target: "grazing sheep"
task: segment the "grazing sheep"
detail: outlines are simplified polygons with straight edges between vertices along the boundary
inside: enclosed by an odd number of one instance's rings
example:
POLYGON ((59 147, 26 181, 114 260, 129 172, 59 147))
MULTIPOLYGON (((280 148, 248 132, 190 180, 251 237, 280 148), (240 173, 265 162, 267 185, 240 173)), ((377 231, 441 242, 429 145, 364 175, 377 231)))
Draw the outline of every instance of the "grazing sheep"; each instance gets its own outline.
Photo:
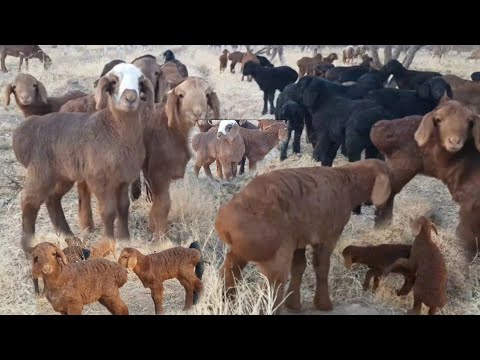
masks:
POLYGON ((342 49, 343 58, 342 59, 343 63, 347 64, 348 63, 352 63, 355 55, 355 49, 354 47, 350 45, 342 49))
MULTIPOLYGON (((371 278, 374 278, 373 292, 378 288, 380 278, 383 274, 384 270, 398 259, 403 258, 408 259, 410 255, 411 245, 397 244, 383 244, 375 246, 356 246, 352 245, 348 246, 342 251, 345 266, 348 270, 353 264, 357 263, 369 266, 363 285, 363 290, 368 290, 370 286, 371 278)), ((404 269, 402 266, 392 267, 391 272, 404 275, 404 283, 401 289, 396 291, 398 296, 407 295, 413 286, 415 279, 411 272, 404 269)))
POLYGON ((80 91, 70 91, 59 97, 48 97, 45 86, 38 80, 34 77, 28 74, 18 74, 11 83, 6 86, 4 94, 4 100, 5 106, 9 106, 11 94, 13 94, 17 105, 22 112, 25 118, 26 118, 32 115, 44 115, 54 112, 58 112, 61 107, 70 100, 85 96, 86 94, 80 91))
POLYGON ((202 165, 207 176, 212 177, 210 166, 217 159, 221 166, 217 166, 217 176, 223 179, 223 174, 227 180, 236 177, 237 170, 237 166, 243 158, 245 151, 244 139, 240 133, 240 127, 235 120, 222 120, 218 128, 211 128, 208 132, 195 135, 192 140, 192 147, 196 154, 196 159, 194 167, 194 174, 198 177, 200 169, 202 165))
POLYGON ((471 75, 471 77, 472 81, 476 82, 480 82, 480 72, 473 72, 471 75))
POLYGON ((145 154, 145 149, 143 141, 143 111, 153 108, 153 88, 151 82, 132 64, 119 64, 100 80, 97 86, 95 95, 98 111, 92 114, 84 113, 53 113, 42 116, 31 116, 14 130, 12 139, 14 152, 17 159, 26 169, 26 174, 22 200, 22 248, 27 252, 35 232, 36 217, 41 205, 45 202, 55 230, 68 236, 73 235, 65 218, 61 204, 62 197, 71 189, 75 182, 85 184, 87 194, 83 194, 86 206, 80 209, 79 217, 82 230, 92 226, 87 212, 90 208, 90 190, 97 198, 104 229, 104 235, 109 238, 114 238, 114 220, 118 213, 118 238, 129 238, 128 223, 129 200, 127 187, 138 177, 145 154), (146 110, 141 102, 141 96, 146 96, 146 110))
POLYGON ((184 288, 186 293, 184 310, 190 309, 193 305, 197 304, 203 288, 202 280, 203 272, 203 266, 202 255, 199 244, 196 240, 191 244, 189 248, 177 247, 172 248, 156 253, 144 255, 136 249, 132 248, 124 248, 121 253, 118 259, 118 263, 132 271, 136 274, 141 281, 144 287, 151 289, 151 294, 155 307, 155 314, 158 315, 164 314, 163 305, 163 282, 170 279, 176 278, 184 288))
POLYGON ((81 315, 85 305, 98 301, 113 315, 128 315, 129 311, 127 306, 120 297, 119 289, 127 282, 128 276, 127 270, 118 264, 104 259, 93 259, 69 264, 65 255, 58 247, 51 243, 44 242, 37 245, 32 252, 32 274, 34 278, 42 277, 45 285, 45 295, 55 311, 65 315, 81 315))
POLYGON ((262 112, 262 116, 268 112, 268 106, 267 102, 270 102, 270 115, 275 113, 274 101, 275 93, 277 89, 281 91, 288 85, 294 83, 298 78, 298 72, 287 66, 282 66, 271 68, 263 67, 253 62, 249 61, 245 65, 243 69, 243 75, 252 75, 258 85, 264 94, 264 106, 262 112))
MULTIPOLYGON (((157 239, 168 230, 168 216, 171 202, 169 192, 170 184, 174 180, 183 178, 187 164, 191 157, 191 151, 188 143, 191 130, 200 119, 204 119, 209 107, 212 109, 216 118, 220 117, 220 105, 218 97, 210 85, 203 79, 196 77, 189 77, 170 91, 167 97, 166 104, 161 106, 157 103, 155 113, 145 122, 144 137, 144 142, 146 150, 146 155, 142 170, 147 185, 147 196, 154 199, 149 216, 149 227, 157 239)), ((137 199, 140 195, 140 183, 138 179, 132 186, 132 198, 137 199)))
POLYGON ((115 59, 104 65, 103 69, 100 76, 94 83, 94 85, 95 89, 97 85, 101 78, 107 74, 109 72, 117 65, 123 63, 125 63, 125 61, 119 59, 115 59))
MULTIPOLYGON (((256 57, 257 56, 250 51, 247 51, 242 59, 241 63, 241 67, 242 75, 241 81, 243 81, 245 75, 246 75, 243 71, 246 63, 248 62, 252 62, 261 66, 260 64, 260 60, 256 57)), ((247 74, 247 79, 250 83, 252 80, 252 74, 247 74)))
POLYGON ((283 106, 280 113, 281 118, 285 120, 287 124, 288 135, 287 140, 282 143, 280 153, 280 160, 285 160, 287 157, 287 151, 288 147, 291 137, 292 132, 295 132, 294 136, 293 145, 293 153, 300 153, 300 141, 304 126, 305 112, 305 108, 301 105, 296 102, 289 100, 283 106))
POLYGON ((166 50, 163 54, 164 59, 166 63, 170 62, 175 64, 181 76, 186 77, 188 77, 188 70, 186 66, 176 58, 171 50, 166 50))
POLYGON ((313 75, 315 70, 316 66, 321 63, 323 58, 321 54, 319 53, 312 57, 303 57, 297 61, 297 65, 299 69, 298 74, 300 78, 304 76, 305 75, 313 75))
POLYGON ((437 72, 425 71, 419 71, 406 69, 397 59, 393 59, 383 66, 384 71, 393 76, 393 78, 397 84, 399 89, 408 90, 416 90, 417 87, 422 84, 429 79, 437 76, 441 77, 443 75, 437 72))
POLYGON ((220 64, 220 73, 221 73, 227 68, 228 62, 228 58, 229 52, 226 48, 224 51, 223 49, 222 56, 221 54, 219 58, 220 64))
POLYGON ((432 230, 438 235, 437 227, 427 217, 421 216, 411 225, 415 238, 411 250, 409 259, 402 258, 397 260, 383 272, 386 276, 392 269, 402 267, 405 271, 409 271, 415 278, 415 282, 413 286, 414 302, 413 307, 406 313, 412 315, 420 315, 424 303, 429 309, 428 314, 433 315, 441 308, 447 304, 447 270, 444 257, 435 243, 432 239, 431 234, 432 230))
POLYGON ((103 258, 107 256, 111 253, 114 258, 115 259, 116 259, 115 240, 113 239, 104 239, 91 246, 93 247, 92 248, 91 253, 91 258, 103 258))
POLYGON ((301 299, 300 288, 302 276, 306 268, 305 247, 310 244, 313 248, 313 264, 316 274, 316 289, 314 299, 314 306, 320 310, 333 310, 328 290, 328 274, 330 266, 330 258, 337 242, 350 218, 352 209, 369 200, 380 207, 388 199, 390 192, 390 176, 388 167, 382 160, 370 159, 334 168, 323 167, 294 168, 277 170, 257 176, 229 201, 221 205, 216 217, 215 226, 219 238, 230 247, 220 270, 224 277, 227 294, 233 294, 234 278, 239 279, 243 268, 250 262, 254 262, 272 285, 279 286, 274 308, 283 301, 284 293, 283 289, 290 269, 290 284, 287 293, 292 293, 286 300, 285 304, 288 309, 295 311, 301 311, 301 299))
POLYGON ((474 258, 477 253, 477 239, 480 235, 480 223, 477 215, 480 210, 480 193, 477 186, 480 176, 480 159, 478 155, 480 148, 480 117, 473 112, 467 107, 456 101, 444 98, 436 109, 422 117, 418 116, 405 119, 378 122, 371 130, 371 140, 384 155, 393 175, 392 192, 387 204, 376 210, 375 226, 388 224, 391 220, 394 198, 410 180, 419 174, 437 178, 447 185, 454 201, 460 205, 459 220, 456 231, 459 238, 463 243, 470 259, 474 258))
POLYGON ((228 55, 228 60, 230 60, 231 61, 230 68, 231 73, 235 73, 235 67, 237 63, 241 63, 245 53, 238 51, 234 51, 228 55))
POLYGON ((28 72, 28 60, 34 58, 39 59, 44 65, 44 69, 47 70, 51 67, 52 61, 50 57, 37 45, 0 45, 0 59, 1 71, 5 73, 8 71, 5 65, 5 60, 7 56, 19 57, 19 71, 20 73, 24 58, 26 65, 26 69, 28 72))
POLYGON ((372 66, 373 58, 367 57, 362 63, 356 66, 340 66, 334 67, 326 71, 325 75, 325 79, 336 82, 343 83, 351 81, 357 81, 358 78, 364 74, 372 70, 372 66))

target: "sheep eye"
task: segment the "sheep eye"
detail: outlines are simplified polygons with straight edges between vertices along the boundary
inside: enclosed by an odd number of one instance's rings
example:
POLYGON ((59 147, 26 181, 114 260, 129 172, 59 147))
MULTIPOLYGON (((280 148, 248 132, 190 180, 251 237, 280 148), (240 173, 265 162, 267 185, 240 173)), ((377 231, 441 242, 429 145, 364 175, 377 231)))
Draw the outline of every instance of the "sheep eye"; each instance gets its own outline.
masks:
POLYGON ((112 80, 110 84, 113 86, 115 86, 117 83, 117 81, 113 80, 113 82, 112 80))
POLYGON ((36 88, 37 88, 37 84, 33 84, 33 87, 36 88))
POLYGON ((178 97, 182 99, 184 98, 184 94, 179 94, 178 97))
POLYGON ((157 76, 159 75, 159 72, 155 72, 154 75, 157 76))
POLYGON ((435 126, 436 125, 437 125, 441 123, 441 119, 435 117, 433 120, 435 126))
POLYGON ((34 258, 34 262, 37 263, 38 261, 38 256, 35 256, 34 258))

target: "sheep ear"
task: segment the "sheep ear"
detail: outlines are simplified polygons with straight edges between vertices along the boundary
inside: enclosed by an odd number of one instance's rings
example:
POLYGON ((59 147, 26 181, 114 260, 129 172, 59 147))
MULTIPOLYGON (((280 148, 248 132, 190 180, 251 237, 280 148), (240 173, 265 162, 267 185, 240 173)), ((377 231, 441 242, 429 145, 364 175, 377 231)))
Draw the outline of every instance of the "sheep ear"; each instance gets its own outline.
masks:
POLYGON ((391 184, 389 176, 385 172, 381 172, 376 175, 374 186, 372 190, 371 199, 374 205, 377 207, 381 206, 385 204, 389 198, 391 193, 391 184))
POLYGON ((8 84, 5 89, 4 96, 4 105, 7 106, 10 104, 10 97, 13 92, 14 92, 12 84, 8 84))
POLYGON ((175 89, 172 89, 172 90, 168 92, 168 97, 166 103, 165 110, 168 120, 168 125, 171 129, 173 127, 176 122, 177 124, 179 120, 178 107, 178 99, 179 99, 175 91, 175 89))
POLYGON ((133 270, 137 264, 137 257, 132 255, 131 257, 130 255, 127 261, 127 268, 132 271, 134 271, 133 270))
POLYGON ((422 221, 421 223, 420 219, 416 219, 411 225, 412 231, 414 235, 414 236, 418 236, 420 234, 422 227, 422 221))
POLYGON ((149 111, 153 111, 154 107, 155 95, 153 84, 151 82, 147 77, 144 77, 140 80, 141 84, 141 91, 145 93, 146 97, 145 101, 149 111))
POLYGON ((107 93, 110 89, 111 84, 111 80, 108 76, 103 76, 99 81, 96 88, 95 93, 96 110, 99 110, 104 108, 107 107, 107 101, 108 97, 107 93))
POLYGON ((57 259, 58 257, 64 265, 67 265, 68 262, 66 257, 62 250, 61 249, 57 247, 56 252, 57 259))
POLYGON ((207 100, 208 104, 213 111, 214 113, 214 118, 216 119, 220 118, 220 103, 217 95, 214 91, 210 91, 212 92, 207 93, 207 100))
POLYGON ((433 132, 434 126, 433 120, 434 116, 433 115, 433 111, 424 116, 417 130, 414 135, 414 138, 417 143, 419 147, 423 147, 427 142, 430 138, 433 132))
POLYGON ((475 114, 474 124, 472 130, 472 135, 474 139, 475 145, 478 151, 480 152, 480 116, 476 115, 475 114))
POLYGON ((436 226, 432 221, 431 224, 431 228, 436 235, 438 236, 438 230, 436 226))
POLYGON ((37 84, 38 94, 40 98, 40 99, 45 105, 47 102, 47 92, 45 87, 42 83, 38 81, 37 84))

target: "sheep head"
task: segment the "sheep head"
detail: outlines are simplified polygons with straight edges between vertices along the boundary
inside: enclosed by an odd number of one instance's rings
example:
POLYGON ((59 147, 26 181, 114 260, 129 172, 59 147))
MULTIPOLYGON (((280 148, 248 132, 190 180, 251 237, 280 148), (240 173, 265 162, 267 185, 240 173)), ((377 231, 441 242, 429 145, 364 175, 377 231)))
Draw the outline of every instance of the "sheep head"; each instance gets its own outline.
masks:
POLYGON ((239 134, 239 130, 240 126, 238 124, 235 120, 222 120, 219 125, 217 133, 217 139, 220 140, 225 139, 229 141, 229 142, 233 142, 233 139, 239 134))
POLYGON ((155 89, 155 94, 157 94, 159 85, 158 83, 161 72, 160 70, 160 66, 157 62, 156 58, 151 55, 145 55, 140 57, 133 60, 132 63, 134 65, 150 80, 155 89))
POLYGON ((27 106, 47 103, 47 92, 45 86, 38 80, 34 77, 28 74, 18 74, 15 78, 11 84, 8 84, 5 90, 4 97, 5 106, 8 106, 10 102, 10 96, 13 92, 16 102, 19 106, 27 106))
POLYGON ((138 111, 142 94, 144 95, 147 105, 150 109, 154 109, 154 90, 152 84, 135 65, 122 63, 117 65, 110 71, 106 75, 101 78, 96 88, 95 97, 97 111, 98 110, 105 108, 107 103, 107 99, 110 98, 114 109, 124 112, 133 112, 138 111))
POLYGON ((437 108, 424 116, 414 136, 415 140, 419 147, 424 147, 431 138, 435 135, 439 140, 441 146, 447 151, 451 153, 455 153, 461 150, 468 139, 473 136, 477 150, 480 151, 480 117, 467 107, 457 101, 451 100, 447 97, 441 99, 437 108))
POLYGON ((452 90, 449 84, 441 77, 433 77, 425 82, 418 86, 416 90, 419 97, 429 100, 434 100, 437 104, 441 100, 444 95, 449 96, 447 97, 452 98, 453 96, 452 90))
POLYGON ((384 69, 389 75, 393 74, 394 76, 402 73, 406 70, 403 66, 398 60, 394 59, 393 59, 388 62, 388 63, 384 65, 384 69))
POLYGON ((123 266, 130 270, 132 270, 136 267, 138 260, 138 250, 137 250, 133 248, 124 248, 121 253, 118 259, 118 263, 123 266))
POLYGON ((246 76, 253 75, 255 75, 257 68, 261 66, 260 65, 251 60, 244 63, 244 64, 241 70, 242 70, 242 74, 246 76))
POLYGON ((354 264, 356 261, 355 256, 352 254, 356 251, 354 250, 358 247, 354 246, 350 245, 351 246, 347 246, 342 252, 342 255, 344 260, 344 264, 346 268, 346 269, 350 269, 353 263, 354 264))
POLYGON ((220 106, 218 96, 204 79, 197 77, 189 77, 168 92, 166 106, 166 112, 168 119, 168 127, 192 128, 198 122, 205 121, 207 112, 209 106, 214 112, 214 118, 220 118, 220 106))
POLYGON ((60 266, 67 265, 67 259, 65 255, 61 249, 55 245, 48 242, 44 242, 37 245, 33 250, 31 254, 33 263, 32 264, 32 276, 36 278, 54 273, 60 266))
POLYGON ((421 233, 422 229, 425 229, 429 235, 430 234, 432 230, 437 235, 438 235, 438 231, 436 226, 431 220, 424 216, 420 216, 415 220, 410 222, 410 226, 414 235, 414 236, 418 236, 421 233))

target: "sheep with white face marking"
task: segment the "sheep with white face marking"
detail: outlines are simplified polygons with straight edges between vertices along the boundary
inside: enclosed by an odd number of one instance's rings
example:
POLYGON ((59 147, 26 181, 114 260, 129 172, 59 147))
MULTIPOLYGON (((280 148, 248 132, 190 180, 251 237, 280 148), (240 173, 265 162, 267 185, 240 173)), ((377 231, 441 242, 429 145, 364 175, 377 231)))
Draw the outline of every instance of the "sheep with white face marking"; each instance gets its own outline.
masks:
POLYGON ((196 161, 194 167, 194 171, 197 177, 202 166, 203 166, 207 176, 212 177, 210 166, 216 159, 220 163, 221 167, 217 167, 217 175, 224 174, 226 179, 230 179, 236 177, 237 167, 245 153, 245 148, 244 141, 239 131, 240 127, 235 120, 222 120, 218 127, 211 128, 208 132, 197 134, 192 140, 192 147, 196 154, 196 161))

